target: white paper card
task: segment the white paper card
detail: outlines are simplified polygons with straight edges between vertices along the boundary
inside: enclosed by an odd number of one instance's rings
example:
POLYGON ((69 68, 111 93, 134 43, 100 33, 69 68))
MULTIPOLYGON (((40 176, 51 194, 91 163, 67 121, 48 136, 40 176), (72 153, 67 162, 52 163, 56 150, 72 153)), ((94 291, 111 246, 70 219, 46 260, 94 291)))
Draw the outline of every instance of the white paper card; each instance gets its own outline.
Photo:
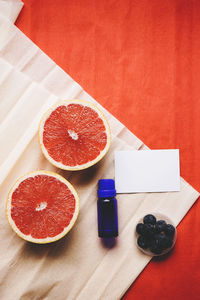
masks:
POLYGON ((169 150, 152 150, 118 151, 115 152, 115 179, 116 189, 117 193, 126 193, 149 192, 159 192, 180 191, 180 177, 179 154, 179 149, 171 149, 169 150))

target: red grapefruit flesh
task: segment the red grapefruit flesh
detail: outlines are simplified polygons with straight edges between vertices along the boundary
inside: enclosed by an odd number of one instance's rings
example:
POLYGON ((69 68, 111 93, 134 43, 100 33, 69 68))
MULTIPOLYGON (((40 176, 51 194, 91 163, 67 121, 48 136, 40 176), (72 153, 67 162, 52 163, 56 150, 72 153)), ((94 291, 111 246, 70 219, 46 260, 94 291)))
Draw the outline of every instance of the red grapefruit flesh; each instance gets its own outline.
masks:
POLYGON ((41 148, 44 154, 49 161, 56 166, 62 169, 69 170, 80 170, 89 167, 99 161, 106 153, 110 145, 110 129, 107 121, 102 113, 97 107, 90 103, 82 100, 74 100, 70 101, 64 101, 52 107, 44 116, 41 121, 39 129, 39 136, 41 148))
POLYGON ((15 232, 21 237, 28 241, 39 243, 47 243, 55 241, 63 237, 72 227, 78 215, 79 209, 79 200, 76 192, 69 182, 59 175, 52 172, 44 171, 36 171, 24 176, 18 180, 10 191, 7 202, 7 215, 9 223, 15 232))

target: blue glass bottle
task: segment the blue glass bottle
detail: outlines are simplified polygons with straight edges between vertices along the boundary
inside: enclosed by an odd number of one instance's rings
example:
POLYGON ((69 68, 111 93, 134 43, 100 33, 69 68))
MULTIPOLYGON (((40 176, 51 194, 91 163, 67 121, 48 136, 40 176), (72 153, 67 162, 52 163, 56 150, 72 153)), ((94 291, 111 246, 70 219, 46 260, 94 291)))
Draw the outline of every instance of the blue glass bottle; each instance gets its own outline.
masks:
POLYGON ((110 238, 117 237, 118 235, 118 225, 117 204, 117 200, 115 199, 116 193, 115 187, 115 183, 113 179, 101 179, 98 183, 98 199, 97 203, 98 221, 98 236, 104 238, 110 238))

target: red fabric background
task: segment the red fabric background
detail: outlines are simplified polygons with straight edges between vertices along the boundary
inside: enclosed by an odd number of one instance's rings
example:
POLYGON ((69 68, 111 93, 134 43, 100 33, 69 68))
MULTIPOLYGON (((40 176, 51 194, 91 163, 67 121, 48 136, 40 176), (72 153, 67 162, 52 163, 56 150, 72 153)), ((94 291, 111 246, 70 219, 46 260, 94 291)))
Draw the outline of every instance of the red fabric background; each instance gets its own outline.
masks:
MULTIPOLYGON (((188 0, 99 0, 24 0, 25 5, 16 25, 59 65, 68 73, 89 93, 150 147, 155 149, 170 148, 179 148, 181 159, 181 175, 200 192, 200 161, 199 157, 200 147, 200 139, 199 135, 200 123, 199 113, 200 107, 200 0, 188 0)), ((165 260, 160 262, 152 261, 127 292, 124 299, 193 299, 200 299, 200 287, 199 283, 200 275, 200 234, 200 204, 198 200, 178 227, 178 240, 173 254, 165 260)))

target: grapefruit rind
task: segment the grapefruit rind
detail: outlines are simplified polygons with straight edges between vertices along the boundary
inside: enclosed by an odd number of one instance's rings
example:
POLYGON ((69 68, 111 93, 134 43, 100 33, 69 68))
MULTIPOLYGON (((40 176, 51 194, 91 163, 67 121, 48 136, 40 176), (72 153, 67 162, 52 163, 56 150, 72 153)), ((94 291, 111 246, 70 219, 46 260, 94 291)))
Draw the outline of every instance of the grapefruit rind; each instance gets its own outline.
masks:
POLYGON ((40 147, 44 155, 49 162, 56 167, 65 170, 71 171, 82 170, 88 168, 92 166, 98 162, 104 157, 108 150, 110 146, 111 142, 111 132, 109 124, 105 116, 101 110, 96 106, 92 103, 84 100, 76 99, 72 99, 74 100, 65 100, 57 102, 56 104, 49 108, 42 118, 39 125, 39 129, 38 133, 39 137, 39 141, 40 147), (105 126, 106 130, 107 139, 107 143, 105 147, 97 157, 93 160, 81 165, 71 166, 67 166, 53 159, 48 153, 48 152, 43 143, 43 130, 45 122, 52 112, 58 107, 62 105, 68 105, 72 103, 77 103, 83 105, 88 106, 94 109, 102 120, 105 126))
POLYGON ((49 171, 40 170, 38 171, 33 171, 20 177, 14 184, 10 190, 7 198, 6 209, 6 216, 9 223, 14 232, 20 237, 25 240, 33 243, 42 244, 51 243, 56 241, 62 238, 63 237, 71 230, 75 223, 79 213, 80 207, 80 203, 78 195, 75 189, 74 188, 66 179, 59 175, 53 172, 49 171), (33 177, 37 175, 48 175, 52 177, 54 177, 62 182, 67 185, 71 192, 74 196, 76 201, 75 210, 72 218, 68 226, 64 228, 64 230, 59 234, 54 237, 50 237, 38 239, 34 238, 30 235, 26 235, 21 232, 16 225, 11 216, 11 205, 12 195, 13 193, 22 181, 30 177, 33 177))

